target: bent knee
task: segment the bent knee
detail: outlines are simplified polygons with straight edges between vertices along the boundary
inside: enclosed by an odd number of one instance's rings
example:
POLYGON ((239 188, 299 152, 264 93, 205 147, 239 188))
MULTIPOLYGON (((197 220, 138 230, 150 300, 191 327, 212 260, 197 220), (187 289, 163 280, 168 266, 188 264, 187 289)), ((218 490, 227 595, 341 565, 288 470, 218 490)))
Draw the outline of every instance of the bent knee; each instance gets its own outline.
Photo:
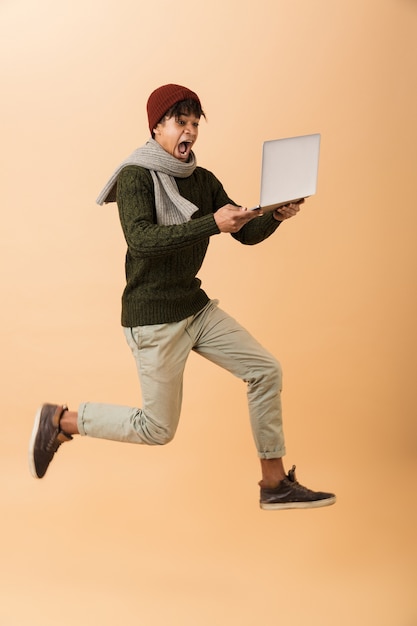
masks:
POLYGON ((146 440, 149 445, 162 446, 169 444, 173 439, 175 435, 176 429, 172 429, 165 426, 163 427, 153 424, 146 427, 146 440))
POLYGON ((168 444, 174 439, 175 433, 176 432, 172 433, 168 431, 169 432, 159 433, 155 436, 155 434, 152 438, 152 445, 163 446, 168 444))
POLYGON ((282 368, 280 362, 274 357, 271 354, 270 357, 262 363, 261 367, 256 369, 249 381, 250 385, 261 385, 266 384, 280 388, 282 385, 282 368))
POLYGON ((270 372, 270 376, 271 378, 278 387, 281 388, 282 384, 282 369, 281 365, 279 361, 275 360, 272 368, 270 372))
POLYGON ((168 444, 174 438, 177 424, 174 419, 172 424, 167 420, 161 420, 147 414, 142 409, 138 409, 132 421, 132 425, 138 437, 139 442, 154 446, 160 446, 168 444))
POLYGON ((264 376, 281 381, 282 377, 282 367, 280 363, 276 358, 271 355, 270 359, 265 363, 265 367, 263 368, 263 372, 264 376))

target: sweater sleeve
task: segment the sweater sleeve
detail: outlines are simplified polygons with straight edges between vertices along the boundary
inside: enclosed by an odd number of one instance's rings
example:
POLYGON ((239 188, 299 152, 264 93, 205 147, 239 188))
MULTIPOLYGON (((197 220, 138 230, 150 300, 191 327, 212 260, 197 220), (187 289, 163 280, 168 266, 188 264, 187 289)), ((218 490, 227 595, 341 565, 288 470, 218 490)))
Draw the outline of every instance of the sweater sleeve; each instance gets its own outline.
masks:
POLYGON ((240 231, 232 234, 232 237, 239 241, 241 243, 247 245, 255 245, 265 240, 274 233, 281 223, 281 222, 274 219, 272 212, 268 212, 262 216, 252 220, 245 225, 240 231))
POLYGON ((122 229, 131 255, 137 258, 145 258, 161 256, 173 251, 185 248, 220 232, 215 221, 212 213, 193 218, 186 223, 166 226, 156 224, 156 216, 153 183, 150 173, 146 169, 136 166, 128 166, 122 170, 119 175, 117 189, 117 202, 122 229))

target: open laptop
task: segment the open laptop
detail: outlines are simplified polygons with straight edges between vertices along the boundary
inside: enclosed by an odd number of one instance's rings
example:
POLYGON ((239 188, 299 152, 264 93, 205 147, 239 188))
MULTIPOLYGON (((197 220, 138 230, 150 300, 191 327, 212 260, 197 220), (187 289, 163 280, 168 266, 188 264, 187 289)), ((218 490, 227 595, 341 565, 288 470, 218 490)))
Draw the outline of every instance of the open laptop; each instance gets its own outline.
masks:
POLYGON ((260 204, 252 210, 261 208, 264 212, 271 211, 280 206, 303 199, 316 193, 318 172, 320 144, 320 133, 302 136, 265 141, 263 145, 260 204))

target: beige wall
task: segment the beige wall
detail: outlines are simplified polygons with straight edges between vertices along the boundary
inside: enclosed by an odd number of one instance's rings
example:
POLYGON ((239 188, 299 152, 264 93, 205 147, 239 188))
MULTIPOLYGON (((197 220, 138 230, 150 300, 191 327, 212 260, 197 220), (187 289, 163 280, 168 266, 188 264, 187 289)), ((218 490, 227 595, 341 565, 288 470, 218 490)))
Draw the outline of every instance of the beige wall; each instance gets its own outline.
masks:
POLYGON ((415 239, 417 3, 412 0, 261 0, 256 3, 212 0, 196 3, 78 0, 5 0, 0 5, 2 226, 1 231, 2 305, 0 312, 2 385, 1 475, 2 519, 0 623, 6 626, 115 626, 253 626, 259 622, 284 626, 416 626, 416 439, 415 410, 416 334, 416 262, 415 239), (141 403, 134 365, 119 327, 124 248, 115 206, 97 207, 94 200, 113 167, 147 138, 145 100, 152 89, 167 82, 182 82, 198 92, 208 115, 196 147, 198 162, 217 173, 233 199, 247 205, 257 201, 260 150, 263 139, 313 132, 322 132, 319 193, 268 242, 247 250, 225 235, 214 237, 201 277, 207 290, 281 359, 285 372, 284 404, 289 464, 297 463, 299 478, 311 486, 336 490, 339 504, 329 509, 271 514, 257 509, 258 466, 249 430, 244 387, 226 373, 192 356, 186 373, 184 411, 176 440, 168 448, 150 449, 80 438, 63 449, 44 481, 35 482, 27 473, 26 450, 34 411, 41 401, 66 402, 75 408, 81 400, 141 403))

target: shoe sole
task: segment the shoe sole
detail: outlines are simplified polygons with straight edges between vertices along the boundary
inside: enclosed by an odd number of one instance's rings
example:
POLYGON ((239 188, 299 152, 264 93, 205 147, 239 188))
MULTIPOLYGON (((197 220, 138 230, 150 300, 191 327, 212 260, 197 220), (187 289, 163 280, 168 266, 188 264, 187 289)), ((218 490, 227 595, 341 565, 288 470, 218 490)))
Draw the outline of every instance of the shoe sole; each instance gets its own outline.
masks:
POLYGON ((317 508, 329 506, 336 502, 336 497, 332 497, 321 500, 317 500, 308 502, 296 502, 274 503, 260 503, 260 508, 264 510, 274 510, 297 509, 302 509, 317 508))
POLYGON ((36 438, 39 428, 41 414, 43 406, 41 406, 38 410, 36 414, 33 428, 29 445, 29 454, 28 458, 29 462, 29 469, 31 474, 34 478, 38 479, 40 478, 37 473, 36 468, 34 457, 34 450, 36 438))

